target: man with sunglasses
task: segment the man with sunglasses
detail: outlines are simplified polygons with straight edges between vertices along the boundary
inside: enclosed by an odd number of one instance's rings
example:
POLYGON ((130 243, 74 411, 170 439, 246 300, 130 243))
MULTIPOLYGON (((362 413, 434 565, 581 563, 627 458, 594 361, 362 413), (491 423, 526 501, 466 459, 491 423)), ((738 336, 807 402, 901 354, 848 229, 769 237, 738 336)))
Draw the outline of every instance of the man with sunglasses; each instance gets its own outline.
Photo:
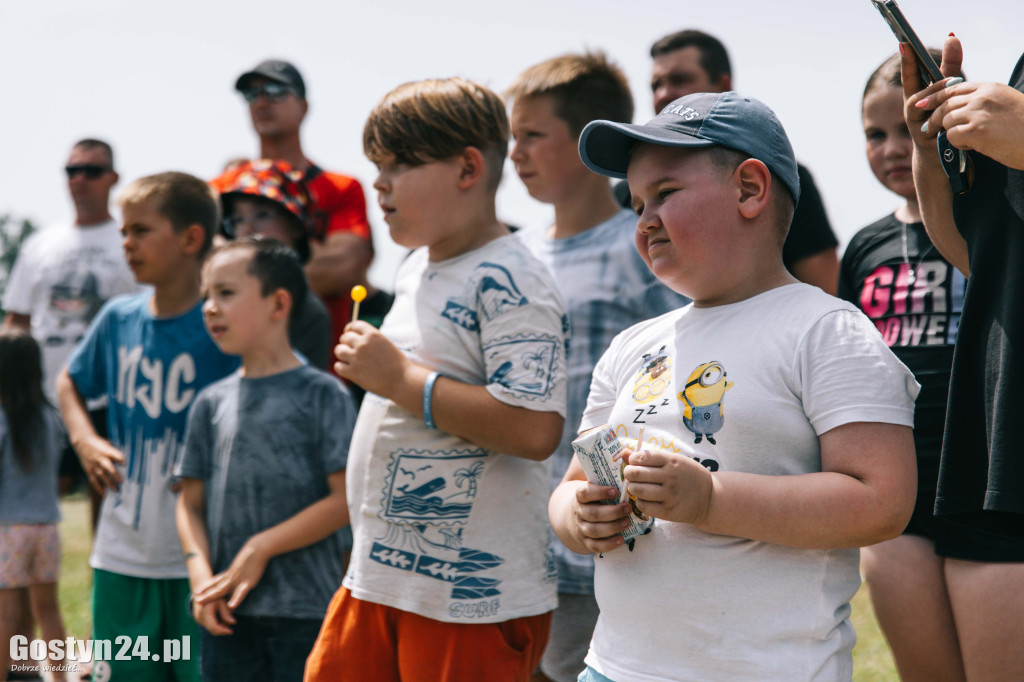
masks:
MULTIPOLYGON (((349 296, 352 286, 365 282, 365 273, 374 254, 363 189, 357 180, 341 174, 326 172, 306 157, 301 144, 300 127, 308 111, 305 83, 299 71, 289 62, 271 59, 262 62, 239 77, 234 85, 248 103, 252 125, 260 140, 260 158, 286 162, 304 174, 303 182, 314 201, 311 258, 306 268, 311 287, 323 300, 332 318, 332 338, 337 339, 350 318, 351 302, 349 296)), ((211 183, 218 192, 225 192, 250 166, 249 162, 231 167, 211 183)), ((371 300, 363 302, 364 310, 371 300)))
POLYGON ((107 299, 120 294, 134 292, 138 287, 126 262, 121 245, 120 225, 111 215, 109 209, 110 192, 119 179, 113 164, 113 151, 108 143, 94 139, 82 139, 73 146, 65 169, 68 187, 75 211, 75 221, 50 227, 32 235, 24 244, 10 276, 3 301, 3 307, 7 312, 4 325, 29 330, 43 350, 45 394, 56 405, 55 380, 75 344, 82 336, 92 318, 107 299))

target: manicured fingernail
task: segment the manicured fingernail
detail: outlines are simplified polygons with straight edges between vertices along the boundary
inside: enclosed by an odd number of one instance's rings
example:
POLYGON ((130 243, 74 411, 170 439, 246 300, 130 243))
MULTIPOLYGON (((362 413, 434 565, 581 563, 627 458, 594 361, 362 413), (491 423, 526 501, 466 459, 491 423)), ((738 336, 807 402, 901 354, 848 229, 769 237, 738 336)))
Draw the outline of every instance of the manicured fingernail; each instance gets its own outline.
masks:
POLYGON ((928 130, 928 122, 926 121, 922 126, 921 128, 921 132, 925 134, 927 134, 928 130))
POLYGON ((947 81, 944 87, 947 88, 963 82, 965 80, 961 77, 954 77, 947 81))
POLYGON ((930 98, 924 98, 915 104, 916 109, 917 108, 924 108, 928 105, 929 99, 930 98))
POLYGON ((955 36, 954 32, 950 32, 949 35, 949 37, 955 37, 955 36))
POLYGON ((905 44, 901 42, 902 43, 898 43, 899 51, 902 56, 905 52, 905 44))

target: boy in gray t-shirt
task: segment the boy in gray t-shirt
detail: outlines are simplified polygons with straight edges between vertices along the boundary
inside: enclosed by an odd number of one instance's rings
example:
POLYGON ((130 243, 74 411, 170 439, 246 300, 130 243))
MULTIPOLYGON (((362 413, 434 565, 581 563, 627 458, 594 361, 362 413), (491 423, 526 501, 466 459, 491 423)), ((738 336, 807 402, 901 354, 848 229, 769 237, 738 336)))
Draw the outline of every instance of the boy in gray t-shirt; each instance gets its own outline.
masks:
POLYGON ((346 389, 336 379, 301 362, 289 347, 287 332, 294 301, 304 301, 306 283, 295 253, 273 240, 241 241, 229 244, 213 254, 204 270, 205 322, 212 337, 224 352, 242 356, 240 371, 208 387, 197 397, 190 414, 184 456, 177 473, 185 479, 176 517, 194 596, 193 614, 202 627, 200 666, 204 680, 243 679, 269 676, 276 680, 301 680, 305 659, 314 643, 329 602, 341 582, 344 545, 339 529, 348 522, 344 477, 355 411, 346 389))

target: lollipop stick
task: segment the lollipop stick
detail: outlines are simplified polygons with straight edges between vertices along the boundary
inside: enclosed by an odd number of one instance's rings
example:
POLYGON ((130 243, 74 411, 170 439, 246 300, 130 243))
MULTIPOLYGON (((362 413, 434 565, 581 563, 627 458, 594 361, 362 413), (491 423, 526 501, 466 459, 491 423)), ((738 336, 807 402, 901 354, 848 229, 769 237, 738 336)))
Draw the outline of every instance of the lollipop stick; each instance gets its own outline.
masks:
POLYGON ((361 285, 355 285, 351 291, 351 297, 353 301, 353 306, 351 320, 353 322, 358 320, 360 302, 365 299, 367 295, 367 291, 365 287, 361 285))

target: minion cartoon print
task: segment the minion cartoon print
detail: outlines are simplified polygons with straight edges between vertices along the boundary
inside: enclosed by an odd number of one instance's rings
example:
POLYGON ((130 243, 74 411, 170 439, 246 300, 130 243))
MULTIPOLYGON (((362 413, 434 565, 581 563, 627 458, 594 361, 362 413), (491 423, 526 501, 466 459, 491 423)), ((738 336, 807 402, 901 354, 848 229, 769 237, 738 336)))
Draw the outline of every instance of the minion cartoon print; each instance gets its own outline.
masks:
POLYGON ((710 444, 716 444, 713 434, 722 428, 724 420, 724 408, 723 404, 725 393, 735 384, 726 380, 727 374, 723 365, 715 360, 700 365, 690 374, 682 392, 677 395, 678 399, 683 402, 683 423, 695 436, 694 443, 700 443, 705 436, 710 444))

